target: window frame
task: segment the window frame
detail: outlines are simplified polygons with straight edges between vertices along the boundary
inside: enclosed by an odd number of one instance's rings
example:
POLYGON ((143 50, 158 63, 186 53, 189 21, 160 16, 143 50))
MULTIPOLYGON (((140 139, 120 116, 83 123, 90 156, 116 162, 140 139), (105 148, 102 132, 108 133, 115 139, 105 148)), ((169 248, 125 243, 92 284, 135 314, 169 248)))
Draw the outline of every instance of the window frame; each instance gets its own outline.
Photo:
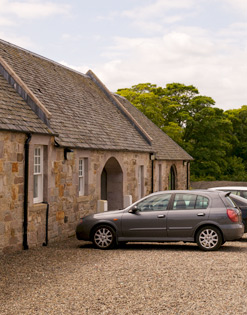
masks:
POLYGON ((34 157, 33 165, 34 169, 33 170, 33 203, 41 203, 43 202, 44 194, 44 189, 43 185, 44 181, 44 146, 42 145, 35 145, 34 148, 33 159, 34 157), (36 154, 38 149, 40 154, 36 154))
POLYGON ((79 158, 78 167, 78 192, 79 196, 84 196, 88 195, 88 158, 82 157, 79 158))

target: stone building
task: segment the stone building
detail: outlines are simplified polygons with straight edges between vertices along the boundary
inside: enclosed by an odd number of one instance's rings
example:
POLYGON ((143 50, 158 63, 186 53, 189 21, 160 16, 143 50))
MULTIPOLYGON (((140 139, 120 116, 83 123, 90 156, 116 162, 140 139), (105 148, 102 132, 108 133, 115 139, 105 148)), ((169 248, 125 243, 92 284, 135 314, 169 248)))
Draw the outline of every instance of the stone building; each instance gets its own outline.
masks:
POLYGON ((48 241, 63 239, 74 234, 76 224, 81 216, 102 210, 107 204, 108 210, 121 208, 154 191, 170 189, 188 189, 191 156, 189 155, 131 104, 125 99, 110 92, 92 71, 82 74, 24 49, 0 40, 0 252, 23 249, 27 249, 33 246, 47 245, 48 241))

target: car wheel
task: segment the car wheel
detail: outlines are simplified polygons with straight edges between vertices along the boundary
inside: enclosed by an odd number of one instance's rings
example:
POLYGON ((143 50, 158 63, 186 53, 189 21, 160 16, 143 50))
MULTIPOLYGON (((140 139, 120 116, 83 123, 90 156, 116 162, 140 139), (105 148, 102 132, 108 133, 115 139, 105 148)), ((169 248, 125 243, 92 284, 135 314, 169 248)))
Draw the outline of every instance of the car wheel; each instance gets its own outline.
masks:
POLYGON ((210 226, 203 226, 198 232, 196 236, 196 241, 199 248, 205 251, 211 251, 218 250, 220 246, 221 246, 223 242, 222 237, 220 232, 217 228, 210 226))
POLYGON ((100 249, 108 249, 113 248, 116 242, 115 232, 114 229, 109 226, 105 225, 101 225, 96 228, 93 233, 93 242, 96 247, 100 249))

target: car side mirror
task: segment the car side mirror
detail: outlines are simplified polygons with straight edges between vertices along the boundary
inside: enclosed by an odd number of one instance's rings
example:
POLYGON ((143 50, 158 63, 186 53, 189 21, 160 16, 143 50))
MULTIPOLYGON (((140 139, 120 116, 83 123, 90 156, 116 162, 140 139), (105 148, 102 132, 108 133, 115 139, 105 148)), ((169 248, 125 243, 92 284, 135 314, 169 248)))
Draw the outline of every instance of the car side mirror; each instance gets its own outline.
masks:
POLYGON ((129 211, 129 213, 134 213, 134 214, 139 210, 137 206, 136 205, 132 207, 129 211))

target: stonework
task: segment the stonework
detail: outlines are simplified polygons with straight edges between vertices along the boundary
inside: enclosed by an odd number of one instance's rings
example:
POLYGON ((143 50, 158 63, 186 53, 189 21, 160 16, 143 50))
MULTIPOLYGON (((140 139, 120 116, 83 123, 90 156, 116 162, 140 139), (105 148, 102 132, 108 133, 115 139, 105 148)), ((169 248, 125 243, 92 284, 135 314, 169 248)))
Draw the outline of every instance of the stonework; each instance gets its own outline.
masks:
POLYGON ((66 238, 74 234, 76 225, 80 217, 103 210, 97 205, 104 204, 103 211, 122 208, 126 202, 135 201, 153 191, 165 190, 171 187, 175 189, 187 189, 189 181, 189 161, 194 159, 126 99, 110 92, 107 88, 92 71, 82 74, 34 53, 0 40, 0 216, 0 253, 23 248, 27 249, 34 246, 41 246, 47 243, 47 230, 49 242, 66 238))
MULTIPOLYGON (((122 196, 131 195, 134 203, 138 198, 138 165, 144 165, 144 195, 151 193, 152 166, 149 155, 145 153, 139 153, 93 150, 75 150, 67 155, 67 161, 64 157, 64 148, 55 147, 53 137, 41 136, 34 135, 30 143, 28 207, 28 247, 42 246, 46 238, 46 222, 47 208, 49 204, 48 223, 48 240, 51 241, 65 238, 74 235, 77 222, 81 216, 97 212, 97 203, 101 198, 101 174, 105 166, 110 159, 117 161, 122 173, 122 196), (44 203, 34 204, 33 199, 33 158, 34 146, 41 143, 45 147, 44 194, 44 203), (86 196, 79 196, 78 178, 79 158, 88 158, 88 190, 86 196)), ((0 132, 0 252, 4 252, 21 249, 23 240, 23 211, 24 189, 24 145, 26 138, 24 134, 5 132, 0 132)), ((153 191, 159 191, 158 174, 158 165, 162 163, 162 190, 168 190, 168 179, 171 166, 176 167, 177 189, 186 189, 187 176, 186 168, 181 161, 154 161, 154 180, 153 191)))
POLYGON ((0 135, 0 251, 6 251, 20 249, 22 248, 23 222, 23 209, 24 175, 24 147, 25 135, 16 133, 6 132, 1 132, 0 135))

